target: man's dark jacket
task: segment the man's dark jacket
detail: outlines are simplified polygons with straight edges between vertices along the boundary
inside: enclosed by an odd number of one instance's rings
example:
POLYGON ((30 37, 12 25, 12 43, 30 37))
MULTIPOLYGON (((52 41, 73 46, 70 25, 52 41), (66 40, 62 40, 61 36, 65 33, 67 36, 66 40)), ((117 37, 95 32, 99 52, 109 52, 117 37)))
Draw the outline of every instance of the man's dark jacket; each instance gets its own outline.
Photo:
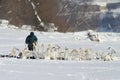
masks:
POLYGON ((33 43, 36 43, 38 39, 37 38, 34 34, 35 33, 31 32, 30 35, 28 35, 25 41, 26 44, 28 44, 28 48, 29 50, 33 50, 33 43))

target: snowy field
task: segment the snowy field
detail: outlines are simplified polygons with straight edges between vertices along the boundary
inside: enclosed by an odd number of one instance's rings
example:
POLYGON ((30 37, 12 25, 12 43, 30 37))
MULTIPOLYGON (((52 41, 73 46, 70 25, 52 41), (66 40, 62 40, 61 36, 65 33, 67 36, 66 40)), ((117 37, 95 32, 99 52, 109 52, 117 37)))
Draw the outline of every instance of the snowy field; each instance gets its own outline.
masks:
MULTIPOLYGON (((0 80, 120 80, 120 61, 111 61, 95 60, 87 61, 89 60, 81 61, 71 61, 55 60, 45 60, 39 59, 35 60, 30 59, 24 60, 25 59, 6 58, 0 58, 0 80)), ((110 47, 116 51, 117 58, 118 57, 120 57, 119 55, 120 53, 120 33, 98 33, 98 34, 100 41, 101 42, 92 42, 87 36, 87 31, 71 33, 70 32, 66 33, 62 33, 56 32, 55 33, 51 32, 42 32, 34 31, 35 35, 38 37, 38 41, 40 45, 43 43, 44 43, 46 48, 48 44, 56 45, 55 44, 61 45, 60 46, 63 48, 67 47, 68 48, 71 50, 73 49, 86 48, 91 48, 93 52, 100 50, 107 53, 108 46, 109 47, 110 47)), ((21 50, 23 50, 25 46, 25 42, 24 42, 27 35, 29 35, 30 31, 26 30, 14 29, 0 27, 0 54, 4 54, 5 55, 10 53, 13 47, 16 47, 20 49, 21 50)))

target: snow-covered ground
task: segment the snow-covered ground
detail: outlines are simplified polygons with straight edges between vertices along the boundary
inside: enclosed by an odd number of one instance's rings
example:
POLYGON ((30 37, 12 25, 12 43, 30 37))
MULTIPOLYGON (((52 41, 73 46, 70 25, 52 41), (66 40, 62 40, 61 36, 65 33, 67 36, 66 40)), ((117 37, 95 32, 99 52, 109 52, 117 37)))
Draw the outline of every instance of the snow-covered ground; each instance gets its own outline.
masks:
MULTIPOLYGON (((42 59, 33 60, 27 59, 27 60, 11 58, 0 58, 0 80, 120 80, 120 75, 119 77, 120 71, 120 61, 106 61, 106 62, 101 60, 83 61, 71 61, 51 60, 40 60, 42 59)), ((56 44, 60 45, 63 49, 66 47, 70 49, 70 50, 74 49, 85 48, 90 48, 94 51, 96 51, 100 50, 104 52, 107 52, 108 47, 112 47, 116 52, 116 53, 119 58, 120 50, 120 33, 112 33, 108 32, 104 33, 101 32, 97 33, 100 40, 100 42, 91 42, 87 36, 87 31, 70 33, 70 32, 65 33, 53 32, 44 32, 34 31, 35 35, 38 37, 38 41, 40 45, 43 43, 44 43, 46 48, 48 44, 56 45, 54 44, 56 44)), ((29 30, 13 29, 5 27, 0 27, 0 54, 5 54, 5 55, 10 53, 13 47, 16 47, 20 49, 21 50, 23 50, 25 46, 25 39, 28 34, 29 36, 30 31, 29 30)))

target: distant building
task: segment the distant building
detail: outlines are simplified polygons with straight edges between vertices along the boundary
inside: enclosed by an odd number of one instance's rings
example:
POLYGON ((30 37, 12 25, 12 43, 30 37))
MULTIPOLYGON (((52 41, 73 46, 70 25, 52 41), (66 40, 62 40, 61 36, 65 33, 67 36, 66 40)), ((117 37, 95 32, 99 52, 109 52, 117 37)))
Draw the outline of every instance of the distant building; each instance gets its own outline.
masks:
POLYGON ((116 18, 120 16, 120 0, 94 0, 93 3, 94 4, 100 5, 99 6, 99 12, 100 10, 99 15, 99 19, 98 23, 99 27, 98 26, 98 31, 116 31, 120 28, 118 24, 119 20, 118 22, 119 19, 116 18))

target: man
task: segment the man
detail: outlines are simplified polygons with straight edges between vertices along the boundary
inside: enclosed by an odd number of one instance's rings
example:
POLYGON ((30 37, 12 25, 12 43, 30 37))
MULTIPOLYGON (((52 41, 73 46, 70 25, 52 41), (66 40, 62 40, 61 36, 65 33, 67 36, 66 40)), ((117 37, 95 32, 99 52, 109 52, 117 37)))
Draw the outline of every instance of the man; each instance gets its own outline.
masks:
POLYGON ((38 40, 36 36, 35 37, 34 32, 30 32, 30 35, 28 35, 25 41, 26 45, 27 43, 28 50, 33 51, 34 47, 33 45, 36 44, 37 40, 38 40))

